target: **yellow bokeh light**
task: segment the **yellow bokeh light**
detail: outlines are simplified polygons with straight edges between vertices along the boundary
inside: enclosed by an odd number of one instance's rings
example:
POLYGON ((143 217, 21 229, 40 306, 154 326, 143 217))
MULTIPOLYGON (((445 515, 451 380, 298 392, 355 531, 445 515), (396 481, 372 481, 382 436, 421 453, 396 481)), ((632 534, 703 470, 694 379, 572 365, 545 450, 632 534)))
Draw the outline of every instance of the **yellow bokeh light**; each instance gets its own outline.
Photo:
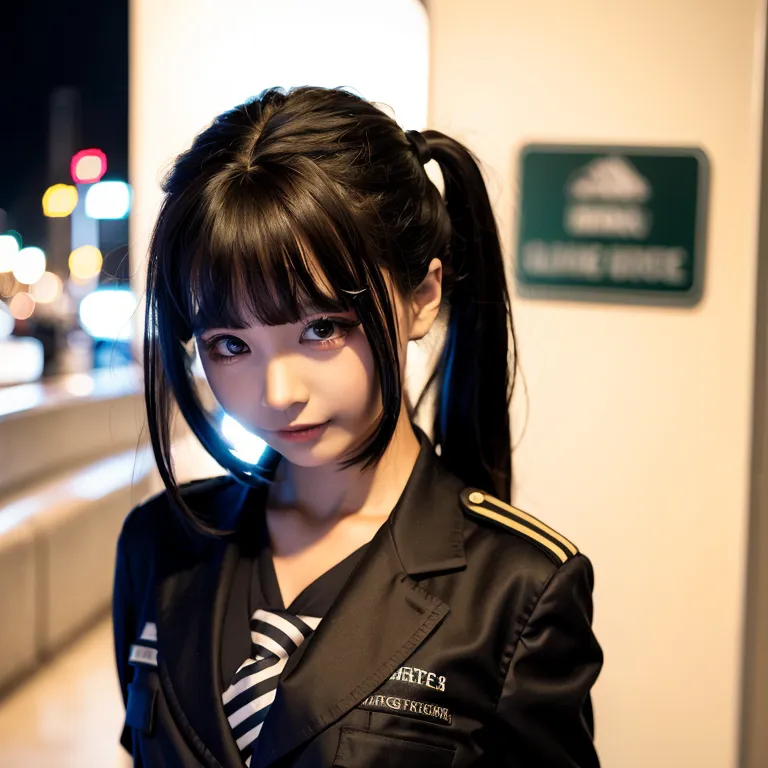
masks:
POLYGON ((78 202, 78 194, 77 189, 74 185, 57 184, 48 188, 44 194, 43 199, 43 212, 45 216, 52 217, 67 217, 73 212, 78 202))
POLYGON ((28 293, 20 292, 13 297, 9 305, 9 309, 12 316, 17 320, 25 320, 33 314, 35 307, 35 301, 28 293))
POLYGON ((45 272, 41 279, 36 283, 30 287, 29 293, 37 303, 50 303, 59 298, 63 290, 63 285, 61 280, 56 274, 49 272, 45 272))
POLYGON ((69 267, 72 279, 76 282, 81 283, 89 280, 95 277, 100 273, 103 262, 103 258, 101 252, 96 246, 86 245, 76 249, 70 254, 69 261, 69 267))

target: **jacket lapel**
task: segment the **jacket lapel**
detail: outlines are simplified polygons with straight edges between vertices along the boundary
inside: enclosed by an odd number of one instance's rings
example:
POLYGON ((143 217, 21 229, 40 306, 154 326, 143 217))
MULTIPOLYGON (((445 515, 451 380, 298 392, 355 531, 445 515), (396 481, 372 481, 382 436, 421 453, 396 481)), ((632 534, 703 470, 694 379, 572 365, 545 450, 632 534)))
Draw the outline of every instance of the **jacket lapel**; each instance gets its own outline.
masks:
MULTIPOLYGON (((158 669, 163 690, 170 710, 178 727, 197 752, 202 764, 214 768, 239 768, 242 763, 221 703, 221 634, 228 595, 239 556, 239 546, 230 538, 192 542, 191 549, 174 548, 174 541, 166 537, 167 554, 160 561, 165 564, 164 571, 158 574, 157 613, 158 635, 158 669)), ((230 527, 249 490, 235 483, 215 497, 215 505, 222 513, 219 521, 222 527, 230 527)))
POLYGON ((424 642, 449 612, 449 606, 423 589, 411 576, 461 569, 466 565, 463 544, 463 518, 459 505, 460 482, 443 470, 427 438, 417 430, 422 449, 407 486, 389 520, 379 529, 358 567, 308 643, 304 653, 294 655, 286 666, 266 723, 257 743, 254 768, 266 768, 334 723, 384 683, 399 666, 424 642), (270 721, 279 723, 280 728, 268 728, 270 721))

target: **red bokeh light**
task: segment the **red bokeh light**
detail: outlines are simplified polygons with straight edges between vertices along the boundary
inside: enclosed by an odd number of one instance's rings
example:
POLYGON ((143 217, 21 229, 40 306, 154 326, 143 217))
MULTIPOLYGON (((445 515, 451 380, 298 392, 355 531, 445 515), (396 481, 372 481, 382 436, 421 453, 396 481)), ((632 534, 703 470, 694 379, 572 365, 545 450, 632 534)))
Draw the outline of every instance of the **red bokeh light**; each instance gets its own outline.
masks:
POLYGON ((89 184, 98 182, 105 175, 107 168, 107 159, 105 153, 98 149, 86 149, 78 152, 73 156, 70 167, 72 179, 76 183, 89 184))

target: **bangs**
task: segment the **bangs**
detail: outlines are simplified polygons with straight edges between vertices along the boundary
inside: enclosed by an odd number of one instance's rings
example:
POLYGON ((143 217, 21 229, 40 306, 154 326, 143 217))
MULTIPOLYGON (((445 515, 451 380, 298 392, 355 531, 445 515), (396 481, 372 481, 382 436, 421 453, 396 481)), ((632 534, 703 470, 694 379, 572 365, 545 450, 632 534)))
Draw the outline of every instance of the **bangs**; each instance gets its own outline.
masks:
POLYGON ((350 211, 326 181, 281 165, 278 175, 261 167, 211 179, 202 196, 204 203, 195 233, 187 231, 192 248, 179 248, 179 260, 175 283, 189 329, 196 335, 208 328, 245 328, 255 322, 265 325, 296 323, 309 313, 355 310, 355 297, 367 286, 366 259, 359 256, 368 247, 350 211))

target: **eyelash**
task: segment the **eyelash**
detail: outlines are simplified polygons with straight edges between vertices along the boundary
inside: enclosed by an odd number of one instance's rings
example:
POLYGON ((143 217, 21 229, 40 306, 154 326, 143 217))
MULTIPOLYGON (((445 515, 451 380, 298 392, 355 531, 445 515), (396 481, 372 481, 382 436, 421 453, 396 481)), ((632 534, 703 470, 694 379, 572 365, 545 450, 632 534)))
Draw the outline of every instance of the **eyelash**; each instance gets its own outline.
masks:
MULTIPOLYGON (((335 348, 345 339, 351 329, 360 325, 360 321, 352 321, 340 318, 326 317, 324 316, 316 319, 307 324, 302 332, 301 336, 314 326, 324 322, 331 322, 343 333, 339 336, 328 339, 308 340, 312 344, 321 349, 335 348)), ((234 335, 221 334, 201 341, 206 352, 212 359, 226 364, 233 361, 244 353, 242 352, 232 355, 221 354, 215 350, 221 341, 231 340, 241 345, 248 346, 234 335)))

